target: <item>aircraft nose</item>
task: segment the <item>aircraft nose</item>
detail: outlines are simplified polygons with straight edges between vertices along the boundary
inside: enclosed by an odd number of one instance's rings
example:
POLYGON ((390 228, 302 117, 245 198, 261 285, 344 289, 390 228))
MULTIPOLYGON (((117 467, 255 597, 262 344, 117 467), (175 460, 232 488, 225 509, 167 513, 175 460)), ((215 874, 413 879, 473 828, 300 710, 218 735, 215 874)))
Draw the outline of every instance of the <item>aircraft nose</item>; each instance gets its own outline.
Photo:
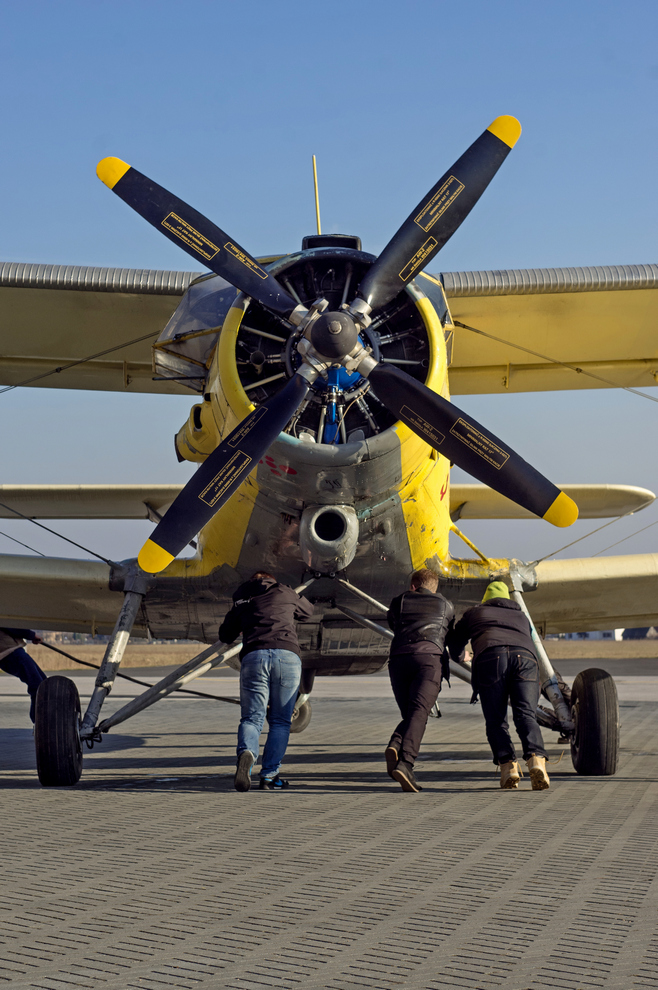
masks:
POLYGON ((358 339, 358 332, 354 321, 347 313, 335 311, 322 313, 313 324, 311 331, 311 341, 315 349, 326 358, 334 360, 344 357, 352 351, 358 339))

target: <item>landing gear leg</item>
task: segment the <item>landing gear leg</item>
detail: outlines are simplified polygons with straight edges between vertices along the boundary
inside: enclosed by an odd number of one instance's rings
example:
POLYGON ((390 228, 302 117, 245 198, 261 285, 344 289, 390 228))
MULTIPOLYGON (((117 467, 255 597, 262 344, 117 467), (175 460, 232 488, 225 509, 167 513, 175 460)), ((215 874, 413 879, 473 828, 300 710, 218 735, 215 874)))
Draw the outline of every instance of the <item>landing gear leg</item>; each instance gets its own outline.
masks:
POLYGON ((96 725, 103 702, 110 692, 133 626, 147 588, 148 577, 139 570, 130 574, 126 583, 124 601, 97 677, 94 690, 84 718, 81 723, 81 709, 79 695, 74 681, 64 676, 52 676, 42 682, 37 693, 35 712, 35 741, 38 776, 43 786, 71 786, 77 783, 82 773, 82 741, 96 738, 96 725))
POLYGON ((125 585, 125 597, 96 679, 95 687, 82 723, 80 733, 82 739, 93 739, 101 708, 111 690, 131 633, 132 628, 147 590, 148 577, 139 568, 130 574, 125 585))
POLYGON ((519 605, 529 621, 532 638, 538 660, 539 673, 542 690, 553 706, 557 723, 564 736, 570 737, 574 730, 574 725, 569 708, 561 692, 556 674, 529 612, 524 600, 522 589, 523 588, 521 575, 516 571, 510 568, 510 577, 513 585, 512 598, 519 605))

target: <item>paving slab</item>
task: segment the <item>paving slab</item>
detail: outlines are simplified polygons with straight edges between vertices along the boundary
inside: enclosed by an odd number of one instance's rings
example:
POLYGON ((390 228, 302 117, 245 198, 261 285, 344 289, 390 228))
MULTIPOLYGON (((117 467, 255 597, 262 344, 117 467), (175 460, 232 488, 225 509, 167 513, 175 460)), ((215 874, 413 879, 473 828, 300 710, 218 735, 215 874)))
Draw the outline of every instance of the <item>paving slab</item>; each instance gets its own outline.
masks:
MULTIPOLYGON (((610 778, 576 776, 567 753, 552 767, 549 791, 532 792, 526 776, 519 791, 500 792, 486 743, 480 708, 468 705, 468 687, 441 694, 442 719, 430 720, 419 765, 423 793, 406 795, 384 773, 382 750, 398 715, 383 678, 324 678, 352 688, 352 696, 316 696, 310 728, 292 738, 285 769, 292 783, 289 791, 236 793, 232 786, 237 712, 233 706, 186 698, 164 701, 116 728, 86 756, 82 781, 73 789, 42 789, 37 782, 26 698, 0 690, 0 801, 4 836, 3 891, 0 903, 0 984, 14 990, 73 990, 79 988, 170 990, 263 990, 276 987, 339 990, 453 990, 658 989, 658 703, 641 699, 621 701, 622 749, 619 772, 610 778)), ((220 694, 232 683, 228 677, 203 679, 220 694)), ((545 734, 552 760, 566 750, 545 734)), ((116 694, 106 705, 108 715, 126 700, 116 694)))

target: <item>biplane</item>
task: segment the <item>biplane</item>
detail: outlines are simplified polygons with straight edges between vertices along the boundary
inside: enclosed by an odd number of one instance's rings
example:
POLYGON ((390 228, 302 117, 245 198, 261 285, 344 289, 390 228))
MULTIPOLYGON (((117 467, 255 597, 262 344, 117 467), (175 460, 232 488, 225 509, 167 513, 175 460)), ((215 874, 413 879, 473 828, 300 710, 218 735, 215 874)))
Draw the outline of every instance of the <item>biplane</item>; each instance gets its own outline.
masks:
MULTIPOLYGON (((74 785, 81 776, 83 744, 94 745, 110 729, 220 663, 238 666, 237 651, 216 642, 216 630, 236 586, 256 570, 266 568, 316 602, 315 620, 300 627, 303 673, 293 726, 299 732, 309 724, 315 676, 375 672, 387 661, 387 633, 380 614, 416 568, 431 567, 458 614, 480 600, 488 581, 502 578, 531 617, 548 706, 539 708, 540 722, 568 742, 579 773, 610 774, 616 770, 619 726, 615 682, 604 670, 581 672, 568 705, 541 642, 544 634, 658 623, 658 554, 534 562, 488 558, 460 529, 470 519, 542 518, 556 526, 636 512, 655 499, 646 489, 619 485, 557 485, 453 401, 454 395, 654 385, 658 376, 657 265, 428 274, 427 267, 473 208, 521 134, 513 117, 498 117, 425 195, 377 258, 363 250, 358 236, 319 233, 304 237, 301 250, 284 256, 254 257, 226 232, 155 182, 116 157, 102 160, 97 173, 107 187, 202 266, 197 272, 171 272, 5 263, 0 268, 4 355, 0 362, 3 383, 130 392, 192 393, 195 400, 174 441, 177 458, 200 465, 187 485, 3 485, 0 515, 45 519, 151 519, 156 528, 136 558, 116 561, 0 555, 2 624, 112 634, 85 713, 70 678, 50 676, 39 690, 35 738, 40 781, 47 786, 74 785), (131 634, 193 639, 209 645, 200 654, 105 720, 100 716, 131 634), (464 541, 469 555, 458 559, 448 551, 451 531, 464 541), (475 478, 472 484, 449 484, 453 463, 475 478), (194 556, 178 556, 192 542, 194 556)), ((452 663, 457 676, 470 679, 468 664, 452 663)), ((536 456, 540 460, 543 424, 538 422, 536 456)), ((136 429, 157 430, 158 422, 137 424, 136 429)))

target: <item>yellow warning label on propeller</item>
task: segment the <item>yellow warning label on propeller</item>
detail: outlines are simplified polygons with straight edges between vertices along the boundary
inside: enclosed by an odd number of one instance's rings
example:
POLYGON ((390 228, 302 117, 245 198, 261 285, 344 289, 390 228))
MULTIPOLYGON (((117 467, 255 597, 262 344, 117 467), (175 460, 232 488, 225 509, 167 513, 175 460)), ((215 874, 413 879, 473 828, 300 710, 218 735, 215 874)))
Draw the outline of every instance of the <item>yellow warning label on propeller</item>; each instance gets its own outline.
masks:
POLYGON ((399 274, 399 277, 405 282, 409 280, 417 269, 423 266, 429 256, 439 244, 434 237, 430 237, 414 255, 408 263, 399 274))
POLYGON ((268 411, 267 407, 261 406, 250 415, 243 422, 233 433, 228 441, 229 447, 235 447, 246 438, 253 428, 268 411))
POLYGON ((483 434, 468 422, 459 418, 449 432, 499 471, 505 464, 511 455, 493 443, 490 438, 483 434))
POLYGON ((167 229, 206 260, 211 260, 221 249, 199 232, 186 221, 172 211, 161 223, 167 229))
POLYGON ((239 480, 252 462, 252 458, 248 455, 241 451, 237 451, 199 495, 198 497, 212 508, 233 483, 239 480))
POLYGON ((400 411, 400 415, 403 420, 416 431, 422 434, 425 437, 435 450, 444 442, 445 436, 438 431, 413 409, 404 404, 400 411))
POLYGON ((414 218, 414 222, 425 231, 428 232, 434 224, 449 207, 465 187, 458 179, 451 175, 435 194, 423 207, 418 215, 414 218))
POLYGON ((263 269, 243 251, 230 241, 224 245, 225 250, 231 254, 235 259, 247 267, 251 271, 263 279, 268 278, 268 273, 263 269))

